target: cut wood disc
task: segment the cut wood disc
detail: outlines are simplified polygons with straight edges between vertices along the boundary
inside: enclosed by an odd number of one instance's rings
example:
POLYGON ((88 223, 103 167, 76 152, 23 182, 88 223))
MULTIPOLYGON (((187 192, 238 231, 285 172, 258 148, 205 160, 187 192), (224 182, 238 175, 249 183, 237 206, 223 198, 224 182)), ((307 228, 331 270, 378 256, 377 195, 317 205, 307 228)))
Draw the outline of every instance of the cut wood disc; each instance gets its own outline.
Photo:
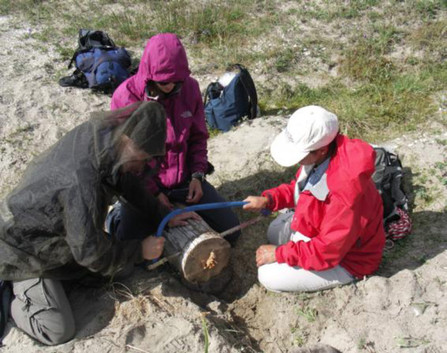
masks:
POLYGON ((214 232, 208 232, 202 234, 192 241, 184 251, 181 265, 183 274, 185 279, 193 283, 202 282, 206 282, 221 272, 228 264, 230 257, 230 244, 224 239, 214 232))
POLYGON ((230 244, 210 227, 203 219, 189 219, 187 225, 183 226, 166 229, 163 233, 166 239, 165 246, 165 256, 179 253, 179 256, 173 256, 169 261, 172 265, 180 271, 184 279, 192 283, 204 283, 221 272, 228 264, 230 256, 230 244))

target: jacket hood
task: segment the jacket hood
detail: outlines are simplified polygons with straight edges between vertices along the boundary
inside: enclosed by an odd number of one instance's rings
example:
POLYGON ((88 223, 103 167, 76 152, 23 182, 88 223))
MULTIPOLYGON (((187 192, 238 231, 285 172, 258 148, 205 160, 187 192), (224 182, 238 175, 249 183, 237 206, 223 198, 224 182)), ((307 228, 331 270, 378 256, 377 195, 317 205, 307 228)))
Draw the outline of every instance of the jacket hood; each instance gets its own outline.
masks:
POLYGON ((163 33, 152 37, 148 41, 142 56, 139 66, 138 71, 134 77, 135 88, 137 95, 144 96, 145 88, 148 81, 154 81, 175 82, 184 81, 190 74, 188 62, 185 50, 177 35, 170 33, 163 33))
POLYGON ((343 194, 348 196, 346 202, 352 202, 352 200, 362 194, 362 190, 367 189, 367 184, 372 182, 371 177, 375 170, 375 153, 373 148, 367 143, 358 139, 350 139, 343 135, 338 135, 335 140, 337 147, 334 155, 328 169, 328 174, 332 177, 327 179, 330 191, 335 192, 339 189, 343 189, 343 194), (351 187, 346 189, 347 182, 351 187), (333 171, 329 172, 329 169, 333 169, 333 171))

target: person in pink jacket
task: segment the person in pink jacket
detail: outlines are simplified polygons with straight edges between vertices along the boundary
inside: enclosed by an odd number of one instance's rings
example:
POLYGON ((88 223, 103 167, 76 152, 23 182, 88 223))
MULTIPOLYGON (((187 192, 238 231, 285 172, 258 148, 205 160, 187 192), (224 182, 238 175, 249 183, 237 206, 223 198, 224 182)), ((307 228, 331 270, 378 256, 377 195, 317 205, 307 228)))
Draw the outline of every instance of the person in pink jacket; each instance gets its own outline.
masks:
MULTIPOLYGON (((141 59, 137 73, 125 81, 117 88, 112 97, 111 106, 112 110, 126 106, 138 101, 154 100, 162 104, 166 111, 167 123, 166 153, 164 157, 159 159, 157 166, 151 165, 159 171, 148 181, 147 186, 154 196, 155 194, 161 203, 172 209, 174 201, 189 204, 220 202, 226 201, 217 192, 214 187, 205 180, 206 175, 212 167, 208 162, 207 153, 207 145, 208 133, 205 120, 203 104, 198 82, 191 77, 185 50, 180 40, 174 33, 163 33, 151 37, 147 43, 141 59)), ((218 232, 222 232, 239 224, 239 220, 230 209, 218 209, 198 212, 212 228, 218 232)), ((237 232, 227 237, 230 242, 234 242, 241 233, 237 232)))
POLYGON ((348 283, 373 273, 379 267, 385 242, 383 223, 383 207, 381 198, 371 178, 375 168, 375 153, 372 147, 364 141, 349 138, 339 133, 339 126, 337 116, 318 106, 307 106, 298 110, 291 116, 285 129, 276 137, 271 146, 271 154, 277 163, 287 167, 300 164, 296 178, 289 183, 262 192, 261 196, 250 196, 245 199, 250 202, 243 207, 247 210, 259 210, 266 208, 275 211, 290 209, 275 219, 269 227, 267 235, 270 244, 260 246, 256 252, 259 281, 268 289, 274 291, 312 291, 325 289, 348 283))

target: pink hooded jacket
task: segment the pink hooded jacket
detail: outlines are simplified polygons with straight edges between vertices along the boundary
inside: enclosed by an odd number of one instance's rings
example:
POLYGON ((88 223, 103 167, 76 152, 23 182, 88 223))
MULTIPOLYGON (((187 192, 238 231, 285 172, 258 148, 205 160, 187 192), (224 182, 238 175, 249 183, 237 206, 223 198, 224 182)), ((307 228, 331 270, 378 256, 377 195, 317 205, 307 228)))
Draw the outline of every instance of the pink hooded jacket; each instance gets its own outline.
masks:
POLYGON ((203 104, 198 82, 191 77, 185 50, 181 42, 175 34, 163 33, 152 37, 148 41, 140 62, 138 72, 120 85, 113 94, 111 104, 112 110, 126 106, 137 101, 150 100, 145 91, 146 86, 148 81, 172 82, 183 82, 181 89, 177 94, 164 99, 159 100, 166 110, 167 122, 166 156, 160 161, 159 171, 156 177, 156 181, 151 181, 148 187, 155 194, 159 190, 157 184, 169 189, 174 188, 183 182, 194 172, 205 172, 207 168, 207 145, 208 133, 205 121, 203 104))

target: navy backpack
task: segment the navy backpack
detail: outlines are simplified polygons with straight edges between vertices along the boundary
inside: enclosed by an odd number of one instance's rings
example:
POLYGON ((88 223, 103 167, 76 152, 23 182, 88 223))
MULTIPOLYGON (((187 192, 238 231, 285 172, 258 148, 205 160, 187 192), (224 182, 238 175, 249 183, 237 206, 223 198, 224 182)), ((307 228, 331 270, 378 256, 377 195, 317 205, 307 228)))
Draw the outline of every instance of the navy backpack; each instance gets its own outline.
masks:
POLYGON ((213 128, 218 129, 225 132, 230 130, 232 126, 235 126, 245 115, 250 119, 254 119, 257 114, 257 105, 258 101, 256 89, 254 83, 250 74, 246 68, 240 64, 236 64, 231 67, 227 71, 236 69, 237 72, 229 83, 224 86, 218 82, 213 82, 209 84, 205 93, 204 106, 205 104, 205 114, 208 125, 213 128))
POLYGON ((125 48, 117 47, 108 34, 102 31, 96 31, 81 29, 79 32, 79 37, 78 46, 69 64, 68 68, 75 64, 76 69, 71 76, 63 77, 59 82, 61 86, 72 86, 84 88, 90 88, 107 92, 112 92, 126 79, 130 76, 129 69, 131 65, 131 59, 129 54, 125 48))

